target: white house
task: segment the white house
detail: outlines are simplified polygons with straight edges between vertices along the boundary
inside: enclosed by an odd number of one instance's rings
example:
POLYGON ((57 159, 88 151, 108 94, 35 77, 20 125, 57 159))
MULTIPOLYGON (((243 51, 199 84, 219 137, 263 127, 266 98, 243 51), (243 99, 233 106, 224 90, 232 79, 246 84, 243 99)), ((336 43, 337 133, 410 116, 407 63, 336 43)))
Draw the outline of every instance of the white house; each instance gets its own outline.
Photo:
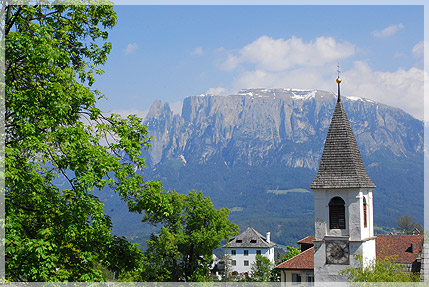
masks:
POLYGON ((227 244, 222 247, 225 249, 225 254, 229 256, 231 260, 231 272, 245 276, 250 275, 251 267, 256 260, 256 255, 262 255, 268 258, 274 265, 274 247, 277 244, 270 240, 270 232, 267 232, 266 237, 262 236, 261 234, 251 227, 248 227, 243 233, 232 239, 227 244))

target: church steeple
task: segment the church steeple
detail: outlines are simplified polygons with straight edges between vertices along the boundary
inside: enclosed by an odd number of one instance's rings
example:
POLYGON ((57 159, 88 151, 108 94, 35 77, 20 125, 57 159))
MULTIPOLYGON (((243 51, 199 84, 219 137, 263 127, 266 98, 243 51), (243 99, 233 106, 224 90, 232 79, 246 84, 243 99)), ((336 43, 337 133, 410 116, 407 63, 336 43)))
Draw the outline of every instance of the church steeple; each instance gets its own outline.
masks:
POLYGON ((318 173, 311 186, 312 189, 328 188, 375 188, 374 184, 367 174, 354 136, 348 119, 340 98, 340 86, 341 80, 339 76, 336 81, 338 84, 338 97, 337 102, 328 132, 326 139, 324 148, 319 167, 318 173))
POLYGON ((341 81, 338 68, 338 76, 336 80, 338 87, 338 98, 326 139, 317 175, 311 185, 314 192, 315 233, 314 248, 314 270, 315 282, 346 282, 347 278, 341 275, 341 271, 348 267, 358 265, 358 259, 353 255, 360 255, 365 267, 375 260, 376 251, 373 222, 373 199, 372 190, 375 186, 366 171, 354 136, 340 97, 340 85, 341 81))

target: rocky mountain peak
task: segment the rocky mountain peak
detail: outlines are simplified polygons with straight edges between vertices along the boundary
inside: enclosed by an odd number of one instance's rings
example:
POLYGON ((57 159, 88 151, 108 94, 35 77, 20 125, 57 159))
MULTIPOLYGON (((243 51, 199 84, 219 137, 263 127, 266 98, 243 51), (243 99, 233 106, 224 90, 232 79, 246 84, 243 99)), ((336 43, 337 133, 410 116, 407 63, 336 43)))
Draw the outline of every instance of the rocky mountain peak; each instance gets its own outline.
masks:
MULTIPOLYGON (((335 105, 336 97, 334 93, 318 90, 280 89, 244 89, 234 95, 226 96, 207 95, 191 96, 184 99, 181 115, 174 115, 168 104, 163 104, 159 101, 155 101, 147 116, 145 121, 153 138, 148 163, 154 166, 163 160, 178 159, 184 164, 201 163, 217 161, 229 166, 241 165, 254 166, 280 166, 301 167, 317 170, 327 131, 335 105)), ((343 103, 363 157, 382 149, 388 150, 396 156, 401 157, 418 153, 423 150, 423 123, 402 111, 367 99, 343 96, 343 103)))

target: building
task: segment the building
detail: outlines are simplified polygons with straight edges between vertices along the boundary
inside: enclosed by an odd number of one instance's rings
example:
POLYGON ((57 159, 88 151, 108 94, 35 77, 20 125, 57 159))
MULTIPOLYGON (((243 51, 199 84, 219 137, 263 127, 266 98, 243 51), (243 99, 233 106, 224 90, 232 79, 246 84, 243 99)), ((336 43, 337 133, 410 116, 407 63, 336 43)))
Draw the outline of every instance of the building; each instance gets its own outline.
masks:
POLYGON ((308 236, 297 243, 301 245, 301 253, 275 267, 275 269, 279 270, 281 274, 281 286, 284 287, 288 286, 292 283, 293 284, 300 283, 305 286, 305 285, 312 286, 314 281, 314 236, 308 236), (289 281, 289 284, 285 283, 289 281))
MULTIPOLYGON (((404 265, 405 271, 410 272, 420 272, 422 258, 424 235, 390 235, 377 235, 375 240, 376 246, 376 257, 382 261, 385 257, 395 256, 396 258, 395 262, 404 265)), ((281 272, 281 287, 292 286, 299 282, 300 283, 305 286, 312 286, 314 281, 314 236, 309 236, 297 242, 301 245, 302 253, 274 267, 281 272)))
POLYGON ((362 256, 364 266, 374 262, 377 257, 395 255, 399 258, 396 262, 407 265, 407 271, 416 271, 420 269, 418 257, 422 247, 423 235, 382 235, 374 236, 373 217, 373 198, 372 191, 375 186, 366 171, 351 127, 341 102, 340 91, 341 80, 339 76, 336 81, 338 85, 338 96, 336 105, 328 131, 317 175, 311 185, 314 192, 315 236, 309 236, 298 242, 301 246, 302 253, 275 267, 282 271, 282 282, 307 282, 311 285, 313 281, 320 285, 348 281, 340 273, 344 268, 360 266, 360 262, 354 255, 362 256))
POLYGON ((262 255, 268 258, 274 265, 274 247, 277 244, 270 240, 270 232, 267 232, 266 237, 262 236, 261 234, 251 227, 248 227, 243 233, 232 239, 227 244, 222 247, 225 249, 225 254, 229 256, 231 261, 231 265, 230 269, 232 274, 246 276, 250 275, 251 267, 256 260, 256 255, 262 255))
POLYGON ((373 221, 372 189, 376 187, 367 174, 352 130, 341 101, 340 92, 340 80, 339 75, 336 81, 338 85, 338 98, 326 139, 317 175, 310 187, 314 192, 315 232, 314 249, 314 274, 316 282, 344 282, 348 280, 338 273, 349 266, 357 266, 359 262, 353 255, 358 254, 362 256, 365 265, 374 260, 376 255, 373 221))

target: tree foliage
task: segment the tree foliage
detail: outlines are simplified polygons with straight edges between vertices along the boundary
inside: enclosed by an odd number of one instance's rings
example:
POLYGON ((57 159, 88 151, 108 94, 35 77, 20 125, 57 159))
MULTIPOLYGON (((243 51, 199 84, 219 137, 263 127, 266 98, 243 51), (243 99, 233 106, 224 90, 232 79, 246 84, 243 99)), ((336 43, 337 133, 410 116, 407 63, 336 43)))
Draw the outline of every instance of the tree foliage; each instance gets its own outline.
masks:
POLYGON ((209 280, 209 269, 213 261, 213 250, 219 247, 222 240, 238 234, 238 226, 229 221, 228 217, 229 211, 223 208, 215 209, 210 199, 199 192, 193 191, 185 195, 174 191, 169 194, 173 212, 167 216, 158 212, 146 213, 145 221, 155 224, 163 224, 160 234, 156 235, 152 234, 151 239, 147 241, 148 249, 144 252, 143 269, 134 277, 135 281, 205 281, 209 280))
POLYGON ((412 220, 411 216, 407 215, 404 216, 400 217, 399 217, 397 221, 398 225, 398 230, 403 234, 413 234, 417 232, 419 234, 423 234, 423 227, 418 223, 412 220))
POLYGON ((272 262, 266 257, 258 254, 257 253, 255 262, 252 264, 251 269, 251 277, 252 281, 262 282, 266 282, 270 281, 271 277, 271 273, 273 266, 272 262))
POLYGON ((170 210, 159 182, 148 181, 137 171, 146 165, 140 151, 149 147, 146 127, 141 124, 141 120, 133 115, 123 119, 116 115, 104 116, 96 106, 96 101, 102 97, 101 93, 92 89, 95 74, 103 74, 99 66, 104 64, 111 49, 111 44, 107 42, 108 32, 116 23, 116 16, 112 6, 101 5, 13 6, 4 6, 5 16, 5 134, 5 171, 6 236, 5 243, 6 273, 10 281, 103 281, 99 265, 104 266, 116 272, 133 269, 141 259, 141 254, 135 245, 130 244, 123 238, 111 236, 111 219, 105 215, 102 202, 90 192, 95 188, 101 189, 108 186, 117 192, 132 212, 155 211, 166 216, 170 210))
POLYGON ((350 281, 355 282, 416 282, 420 281, 419 275, 412 273, 410 274, 404 271, 404 266, 401 264, 395 263, 396 256, 387 256, 381 259, 378 258, 367 266, 363 265, 363 260, 361 255, 356 255, 356 257, 359 261, 358 267, 349 267, 340 272, 341 274, 346 276, 350 281))

